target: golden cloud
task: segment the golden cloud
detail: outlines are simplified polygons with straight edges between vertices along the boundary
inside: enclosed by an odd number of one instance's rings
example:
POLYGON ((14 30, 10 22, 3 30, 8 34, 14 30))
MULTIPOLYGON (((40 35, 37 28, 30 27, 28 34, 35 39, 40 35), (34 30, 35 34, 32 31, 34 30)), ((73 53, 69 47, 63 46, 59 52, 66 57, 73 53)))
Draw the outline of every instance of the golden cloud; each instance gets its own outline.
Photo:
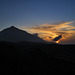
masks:
POLYGON ((40 37, 47 41, 52 41, 52 39, 60 35, 64 36, 63 37, 62 40, 65 39, 66 39, 74 35, 75 33, 75 26, 73 25, 74 21, 70 21, 72 22, 61 22, 57 24, 43 24, 38 26, 34 26, 26 27, 22 30, 26 30, 31 33, 38 33, 39 34, 39 38, 40 37), (53 38, 48 38, 51 37, 53 38))

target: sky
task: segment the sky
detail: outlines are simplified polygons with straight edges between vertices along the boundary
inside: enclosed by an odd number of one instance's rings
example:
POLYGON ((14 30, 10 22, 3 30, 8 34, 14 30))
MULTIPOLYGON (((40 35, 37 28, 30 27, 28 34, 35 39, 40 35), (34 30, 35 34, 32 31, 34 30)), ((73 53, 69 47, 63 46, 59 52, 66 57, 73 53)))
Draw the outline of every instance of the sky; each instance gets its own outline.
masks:
POLYGON ((60 43, 64 44, 65 43, 73 44, 74 43, 75 45, 75 33, 74 35, 75 31, 75 0, 0 0, 0 31, 5 28, 12 26, 15 26, 32 34, 34 33, 38 33, 38 36, 42 38, 47 41, 52 42, 54 38, 60 36, 58 35, 62 35, 62 38, 60 39, 60 43))

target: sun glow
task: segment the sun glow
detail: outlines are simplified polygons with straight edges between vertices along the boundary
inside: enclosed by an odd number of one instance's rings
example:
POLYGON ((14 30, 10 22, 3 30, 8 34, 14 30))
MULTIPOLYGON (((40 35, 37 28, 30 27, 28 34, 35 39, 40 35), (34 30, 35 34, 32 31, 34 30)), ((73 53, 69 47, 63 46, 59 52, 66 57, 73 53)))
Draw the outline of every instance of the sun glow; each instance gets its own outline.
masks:
POLYGON ((58 41, 55 42, 58 43, 59 43, 59 39, 58 41))
POLYGON ((61 22, 54 24, 44 24, 36 26, 34 26, 22 27, 22 29, 32 34, 37 33, 38 33, 38 36, 44 40, 50 42, 54 41, 53 42, 55 43, 59 43, 60 42, 61 44, 62 41, 67 40, 69 39, 67 38, 73 37, 71 36, 75 35, 75 25, 74 27, 73 23, 75 23, 75 21, 70 21, 72 22, 61 22), (58 41, 55 40, 55 41, 52 40, 60 35, 62 35, 63 36, 61 40, 61 43, 60 40, 58 41), (71 24, 71 23, 72 23, 73 24, 71 24))

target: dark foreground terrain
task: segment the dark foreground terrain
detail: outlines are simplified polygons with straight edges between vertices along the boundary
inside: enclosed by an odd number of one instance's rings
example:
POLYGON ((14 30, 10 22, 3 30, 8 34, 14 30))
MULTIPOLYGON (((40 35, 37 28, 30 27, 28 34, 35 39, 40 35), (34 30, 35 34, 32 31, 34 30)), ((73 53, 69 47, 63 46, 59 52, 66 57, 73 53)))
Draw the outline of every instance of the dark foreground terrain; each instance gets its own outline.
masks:
POLYGON ((52 74, 57 75, 74 75, 75 73, 75 45, 66 45, 50 44, 37 43, 21 42, 14 43, 8 42, 0 42, 0 65, 1 71, 0 69, 1 73, 0 71, 1 74, 0 75, 54 75, 52 74))

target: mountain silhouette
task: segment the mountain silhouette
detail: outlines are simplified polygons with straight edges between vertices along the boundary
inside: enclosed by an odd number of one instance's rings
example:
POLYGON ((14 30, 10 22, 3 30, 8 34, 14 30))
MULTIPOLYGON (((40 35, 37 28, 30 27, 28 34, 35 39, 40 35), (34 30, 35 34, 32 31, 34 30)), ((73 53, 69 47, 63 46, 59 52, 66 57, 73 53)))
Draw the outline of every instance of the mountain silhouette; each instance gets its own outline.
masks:
POLYGON ((0 41, 4 41, 17 42, 21 41, 34 42, 42 42, 44 43, 47 42, 42 39, 38 37, 28 33, 25 31, 19 29, 13 26, 10 27, 5 29, 0 32, 0 41))

